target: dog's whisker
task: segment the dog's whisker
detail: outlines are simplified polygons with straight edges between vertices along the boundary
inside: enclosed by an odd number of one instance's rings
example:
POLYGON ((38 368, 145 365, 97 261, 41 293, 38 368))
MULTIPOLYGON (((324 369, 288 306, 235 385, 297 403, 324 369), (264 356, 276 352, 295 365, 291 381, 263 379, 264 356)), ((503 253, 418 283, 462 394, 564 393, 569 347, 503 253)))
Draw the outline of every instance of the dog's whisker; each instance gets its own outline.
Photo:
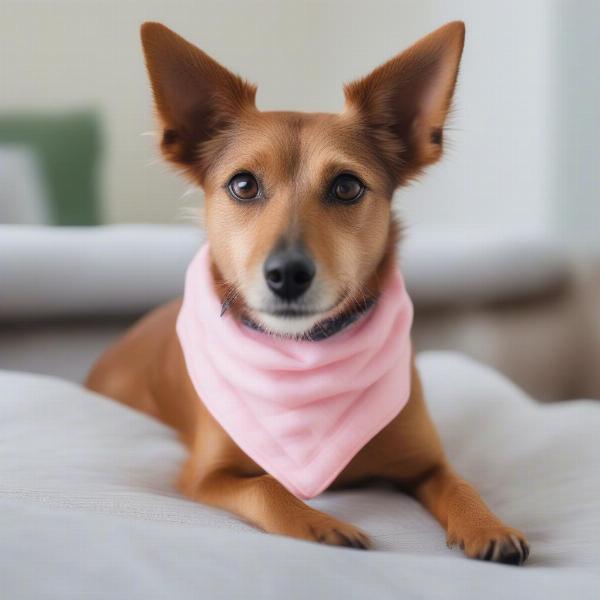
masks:
POLYGON ((226 298, 223 300, 220 314, 221 318, 226 313, 230 306, 231 302, 230 298, 226 298))
POLYGON ((202 213, 200 207, 190 207, 182 206, 177 210, 176 219, 178 221, 182 221, 191 222, 195 224, 202 224, 202 213))
POLYGON ((195 186, 190 186, 180 195, 180 200, 186 197, 194 194, 199 191, 197 187, 195 186))
POLYGON ((228 288, 223 299, 222 304, 220 316, 222 317, 231 307, 237 300, 239 296, 239 292, 237 286, 230 283, 226 283, 228 288))

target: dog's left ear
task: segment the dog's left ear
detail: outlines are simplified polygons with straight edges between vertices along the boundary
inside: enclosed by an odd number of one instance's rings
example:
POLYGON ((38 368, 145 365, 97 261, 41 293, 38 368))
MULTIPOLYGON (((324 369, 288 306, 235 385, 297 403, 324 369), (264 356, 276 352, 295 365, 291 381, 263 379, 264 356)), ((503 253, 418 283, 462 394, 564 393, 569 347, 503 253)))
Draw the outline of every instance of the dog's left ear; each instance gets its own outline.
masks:
POLYGON ((465 30, 464 23, 458 21, 446 24, 422 39, 408 49, 376 69, 366 77, 348 84, 344 87, 347 110, 356 111, 361 122, 366 125, 378 149, 395 176, 397 186, 409 177, 416 174, 425 166, 438 160, 442 153, 443 139, 443 130, 455 87, 464 41, 465 30))

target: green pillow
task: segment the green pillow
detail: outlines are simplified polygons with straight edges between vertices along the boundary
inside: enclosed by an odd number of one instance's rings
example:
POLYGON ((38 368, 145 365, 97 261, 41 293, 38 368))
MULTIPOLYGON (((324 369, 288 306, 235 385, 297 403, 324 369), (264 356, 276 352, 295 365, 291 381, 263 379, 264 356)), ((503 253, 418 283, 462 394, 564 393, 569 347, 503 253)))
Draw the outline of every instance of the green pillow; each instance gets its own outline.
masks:
POLYGON ((49 211, 55 224, 60 225, 93 225, 98 223, 99 213, 98 165, 101 149, 100 123, 96 112, 89 110, 81 110, 76 112, 46 113, 0 113, 0 144, 16 144, 30 148, 35 153, 42 172, 43 182, 51 205, 49 211))

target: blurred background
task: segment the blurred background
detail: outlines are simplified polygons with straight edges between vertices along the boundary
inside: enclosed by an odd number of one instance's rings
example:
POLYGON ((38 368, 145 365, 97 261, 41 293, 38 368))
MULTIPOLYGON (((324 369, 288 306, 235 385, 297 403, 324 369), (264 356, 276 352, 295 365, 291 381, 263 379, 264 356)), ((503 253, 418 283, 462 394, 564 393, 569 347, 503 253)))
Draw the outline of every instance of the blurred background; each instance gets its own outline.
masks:
POLYGON ((180 291, 184 266, 198 243, 197 230, 189 225, 189 209, 201 204, 202 192, 190 187, 158 159, 150 93, 139 42, 139 25, 146 20, 160 21, 198 45, 222 63, 258 84, 258 108, 333 111, 343 107, 342 83, 362 75, 446 21, 461 19, 467 24, 467 39, 444 159, 419 182, 398 192, 395 204, 407 228, 403 262, 417 310, 415 338, 418 349, 460 350, 503 371, 538 399, 549 400, 579 396, 600 397, 600 34, 600 3, 594 0, 432 1, 299 0, 137 1, 0 0, 0 367, 40 371, 81 379, 91 360, 133 317, 180 291))

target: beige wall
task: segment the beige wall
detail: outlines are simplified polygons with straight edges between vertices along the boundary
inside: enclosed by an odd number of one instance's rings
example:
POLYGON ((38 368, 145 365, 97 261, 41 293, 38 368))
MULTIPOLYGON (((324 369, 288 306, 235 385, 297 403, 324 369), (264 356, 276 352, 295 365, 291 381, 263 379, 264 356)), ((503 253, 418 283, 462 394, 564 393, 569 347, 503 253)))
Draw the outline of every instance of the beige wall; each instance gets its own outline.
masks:
POLYGON ((553 3, 536 0, 514 2, 405 0, 367 2, 363 0, 297 1, 103 1, 57 1, 0 0, 0 108, 94 105, 101 109, 106 128, 106 155, 104 167, 104 214, 107 221, 176 221, 180 207, 197 201, 198 196, 180 197, 187 187, 166 166, 151 163, 157 156, 152 138, 140 136, 153 128, 149 91, 139 46, 138 27, 145 20, 160 20, 195 42, 221 62, 259 84, 258 103, 261 108, 289 108, 303 110, 338 110, 342 104, 341 83, 363 74, 442 22, 459 18, 467 22, 467 43, 447 157, 424 181, 399 194, 398 204, 409 223, 512 224, 544 225, 550 221, 546 192, 548 164, 546 132, 548 119, 547 8, 553 3))

